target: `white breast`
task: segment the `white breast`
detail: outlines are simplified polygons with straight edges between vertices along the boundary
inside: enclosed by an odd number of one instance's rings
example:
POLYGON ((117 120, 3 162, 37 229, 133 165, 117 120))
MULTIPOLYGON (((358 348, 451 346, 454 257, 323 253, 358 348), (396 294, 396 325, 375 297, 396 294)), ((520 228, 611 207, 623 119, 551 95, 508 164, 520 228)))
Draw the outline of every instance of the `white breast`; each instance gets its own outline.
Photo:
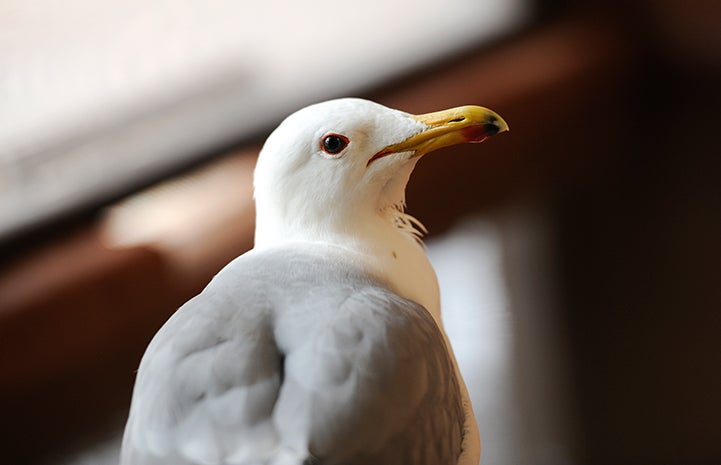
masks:
POLYGON ((424 247, 415 238, 408 234, 392 227, 383 232, 384 240, 372 241, 368 246, 371 250, 364 259, 373 273, 378 275, 400 296, 418 303, 425 307, 431 314, 438 325, 442 328, 440 302, 440 294, 436 275, 425 253, 424 247))

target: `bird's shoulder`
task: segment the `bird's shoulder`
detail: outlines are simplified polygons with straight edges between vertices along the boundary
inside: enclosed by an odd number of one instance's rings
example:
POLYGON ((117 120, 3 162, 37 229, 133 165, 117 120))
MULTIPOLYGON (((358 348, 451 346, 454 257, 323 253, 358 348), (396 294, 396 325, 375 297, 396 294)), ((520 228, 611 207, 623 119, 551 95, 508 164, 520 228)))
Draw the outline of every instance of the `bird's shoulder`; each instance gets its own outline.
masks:
POLYGON ((278 314, 299 314, 308 309, 336 306, 369 281, 361 271, 343 264, 331 251, 290 247, 246 253, 225 266, 200 293, 181 306, 157 332, 143 355, 137 376, 124 442, 124 455, 167 457, 175 461, 184 457, 201 462, 235 454, 248 454, 252 457, 261 457, 277 446, 277 435, 271 417, 282 383, 284 352, 277 344, 275 323, 278 314))
POLYGON ((262 457, 275 447, 274 428, 269 420, 280 385, 279 357, 262 303, 253 295, 249 301, 258 305, 245 305, 250 311, 235 311, 235 303, 226 295, 211 288, 206 290, 183 305, 155 335, 143 357, 137 374, 132 403, 123 441, 123 463, 141 464, 170 463, 217 463, 239 450, 256 457, 262 457), (240 447, 246 443, 254 445, 249 448, 240 447))

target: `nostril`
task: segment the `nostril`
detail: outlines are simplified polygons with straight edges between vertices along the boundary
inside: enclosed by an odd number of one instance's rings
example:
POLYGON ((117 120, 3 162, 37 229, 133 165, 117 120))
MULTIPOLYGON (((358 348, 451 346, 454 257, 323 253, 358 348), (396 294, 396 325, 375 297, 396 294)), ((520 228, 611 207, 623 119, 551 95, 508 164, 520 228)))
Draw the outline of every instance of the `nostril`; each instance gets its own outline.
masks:
POLYGON ((453 123, 457 122, 461 122, 465 121, 465 117, 463 116, 461 116, 451 120, 449 121, 453 123))

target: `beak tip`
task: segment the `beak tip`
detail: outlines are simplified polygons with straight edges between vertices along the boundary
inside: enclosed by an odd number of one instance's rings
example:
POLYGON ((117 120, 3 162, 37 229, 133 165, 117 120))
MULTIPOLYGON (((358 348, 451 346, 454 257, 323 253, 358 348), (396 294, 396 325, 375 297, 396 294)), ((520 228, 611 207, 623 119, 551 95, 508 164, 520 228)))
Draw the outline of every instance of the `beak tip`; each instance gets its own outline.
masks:
POLYGON ((505 132, 509 131, 509 126, 503 118, 498 115, 495 112, 488 116, 487 122, 483 126, 489 135, 496 135, 505 132))

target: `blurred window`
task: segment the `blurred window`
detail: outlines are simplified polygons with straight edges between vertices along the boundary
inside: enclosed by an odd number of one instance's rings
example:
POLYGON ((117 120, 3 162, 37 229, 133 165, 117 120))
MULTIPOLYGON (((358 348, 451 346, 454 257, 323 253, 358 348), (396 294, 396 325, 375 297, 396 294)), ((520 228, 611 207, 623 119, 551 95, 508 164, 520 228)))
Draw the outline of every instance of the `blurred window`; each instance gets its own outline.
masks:
POLYGON ((526 20, 528 0, 368 0, 363 2, 262 0, 258 1, 69 0, 63 2, 4 0, 0 8, 0 237, 73 208, 93 206, 219 148, 265 130, 285 115, 310 102, 358 92, 447 55, 509 32, 526 20))

